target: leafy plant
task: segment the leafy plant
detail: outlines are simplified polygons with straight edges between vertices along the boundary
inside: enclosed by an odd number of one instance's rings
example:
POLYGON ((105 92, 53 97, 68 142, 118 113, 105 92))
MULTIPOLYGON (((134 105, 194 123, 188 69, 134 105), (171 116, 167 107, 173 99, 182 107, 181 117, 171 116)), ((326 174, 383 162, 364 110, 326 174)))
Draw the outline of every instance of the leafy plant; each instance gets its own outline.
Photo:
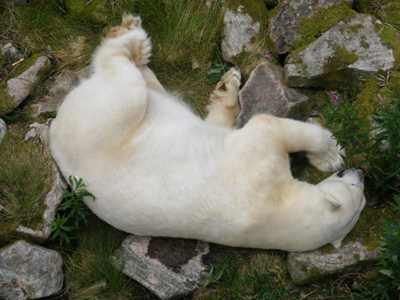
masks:
POLYGON ((51 223, 52 229, 52 235, 50 240, 58 239, 61 247, 65 241, 66 246, 70 245, 72 239, 76 239, 71 234, 72 231, 77 230, 82 221, 86 225, 88 225, 88 221, 87 217, 90 213, 85 205, 82 201, 84 197, 91 197, 95 200, 94 196, 84 188, 85 186, 81 179, 77 180, 77 177, 69 176, 69 183, 72 191, 62 188, 64 195, 61 197, 62 203, 57 209, 60 213, 56 217, 51 223))
MULTIPOLYGON (((354 295, 361 299, 378 299, 389 300, 398 298, 400 294, 400 268, 399 264, 400 250, 400 224, 398 218, 394 218, 385 222, 385 233, 382 235, 384 243, 380 250, 381 250, 375 270, 377 273, 367 286, 361 286, 361 292, 354 295)), ((394 211, 400 212, 400 196, 395 194, 394 199, 395 203, 391 203, 394 211)))
POLYGON ((229 66, 226 64, 214 64, 214 68, 213 68, 208 71, 207 70, 207 74, 209 81, 210 84, 215 84, 219 82, 224 74, 229 70, 229 66))
POLYGON ((375 111, 372 115, 375 122, 379 125, 373 128, 372 122, 359 118, 357 112, 359 108, 355 107, 351 104, 351 100, 345 100, 340 96, 332 95, 331 98, 332 105, 324 111, 327 127, 332 128, 334 135, 342 147, 346 148, 347 156, 351 157, 358 155, 365 158, 354 167, 363 167, 366 171, 365 175, 374 183, 372 187, 375 191, 384 192, 389 192, 397 189, 399 185, 400 165, 400 106, 398 102, 391 106, 387 105, 382 111, 375 111))

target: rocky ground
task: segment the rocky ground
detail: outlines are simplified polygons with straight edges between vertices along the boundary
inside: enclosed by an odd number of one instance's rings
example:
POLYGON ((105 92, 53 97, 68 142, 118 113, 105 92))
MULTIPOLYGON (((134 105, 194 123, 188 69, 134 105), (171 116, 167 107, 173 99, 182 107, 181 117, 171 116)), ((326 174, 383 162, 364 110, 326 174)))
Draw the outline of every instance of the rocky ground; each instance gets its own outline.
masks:
MULTIPOLYGON (((50 124, 66 94, 90 74, 89 58, 105 31, 117 22, 122 9, 153 18, 143 18, 156 48, 151 66, 167 89, 179 91, 203 116, 209 93, 213 88, 211 78, 221 76, 229 64, 241 67, 244 80, 239 96, 241 111, 234 125, 240 129, 255 113, 270 113, 277 116, 304 119, 311 116, 325 122, 324 110, 331 105, 329 95, 341 95, 357 108, 359 118, 368 121, 374 110, 400 102, 400 5, 397 1, 349 0, 236 0, 226 4, 204 0, 186 10, 168 1, 121 1, 91 0, 83 5, 73 0, 51 0, 45 9, 44 1, 8 0, 1 6, 0 37, 0 176, 0 299, 37 299, 47 297, 70 299, 150 299, 203 299, 264 298, 270 289, 271 297, 287 299, 343 298, 366 282, 363 276, 376 263, 381 243, 381 228, 386 220, 396 215, 388 205, 387 196, 367 188, 367 205, 358 223, 338 250, 330 246, 304 253, 289 253, 222 247, 198 241, 128 236, 91 217, 91 223, 71 235, 74 240, 68 248, 51 240, 52 223, 62 214, 58 209, 67 184, 52 161, 48 147, 48 132, 50 124), (107 232, 114 237, 112 246, 103 253, 93 252, 88 244, 98 245, 90 239, 102 236, 104 245, 107 241, 107 232), (39 161, 46 171, 16 175, 28 162, 39 161), (97 256, 106 261, 107 270, 96 277, 93 270, 101 267, 90 264, 91 256, 97 256), (170 12, 170 23, 174 20, 171 10, 176 12, 176 26, 169 28, 165 20, 154 15, 170 12), (27 22, 31 28, 20 29, 12 20, 27 22), (184 31, 191 26, 178 27, 180 21, 194 26, 191 32, 184 31), (17 218, 17 212, 28 207, 27 200, 33 205, 17 218), (175 44, 170 41, 180 39, 189 44, 175 44), (44 23, 51 24, 50 29, 42 28, 44 23), (211 30, 206 24, 214 21, 211 30)), ((316 182, 327 176, 310 168, 301 157, 294 156, 293 173, 302 180, 316 182)), ((347 157, 347 166, 353 166, 365 156, 347 157)))

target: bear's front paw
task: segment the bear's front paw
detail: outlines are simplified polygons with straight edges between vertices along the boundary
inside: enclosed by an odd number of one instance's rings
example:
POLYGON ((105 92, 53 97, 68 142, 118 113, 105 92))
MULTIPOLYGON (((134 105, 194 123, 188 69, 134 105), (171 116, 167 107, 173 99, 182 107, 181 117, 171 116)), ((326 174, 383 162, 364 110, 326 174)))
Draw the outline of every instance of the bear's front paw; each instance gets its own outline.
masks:
POLYGON ((338 170, 343 166, 344 162, 343 158, 346 156, 345 151, 337 141, 332 135, 332 134, 329 130, 325 129, 324 136, 324 142, 318 150, 314 152, 307 153, 307 156, 311 164, 317 168, 322 171, 329 172, 334 172, 338 170))
MULTIPOLYGON (((231 94, 232 92, 237 93, 239 89, 241 77, 240 69, 237 67, 233 67, 227 72, 223 75, 219 83, 217 84, 216 89, 219 93, 223 93, 226 92, 226 94, 231 94)), ((222 97, 221 100, 222 100, 222 104, 226 107, 233 107, 237 105, 238 101, 236 97, 222 97)))

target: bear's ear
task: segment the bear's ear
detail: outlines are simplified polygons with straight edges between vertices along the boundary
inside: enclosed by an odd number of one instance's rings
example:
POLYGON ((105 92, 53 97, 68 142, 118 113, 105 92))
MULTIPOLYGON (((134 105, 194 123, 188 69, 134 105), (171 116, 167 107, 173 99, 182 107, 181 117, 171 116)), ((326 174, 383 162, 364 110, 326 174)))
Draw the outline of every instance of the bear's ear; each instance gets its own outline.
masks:
POLYGON ((331 203, 334 209, 335 209, 341 206, 341 204, 337 199, 332 196, 328 194, 326 196, 327 200, 331 203))

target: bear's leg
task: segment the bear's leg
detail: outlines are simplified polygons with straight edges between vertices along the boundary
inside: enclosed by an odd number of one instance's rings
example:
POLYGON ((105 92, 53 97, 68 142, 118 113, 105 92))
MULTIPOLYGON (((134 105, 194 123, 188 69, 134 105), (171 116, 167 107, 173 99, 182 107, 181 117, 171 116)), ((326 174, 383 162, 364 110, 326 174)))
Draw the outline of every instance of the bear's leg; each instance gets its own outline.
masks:
POLYGON ((232 68, 223 76, 213 92, 210 97, 210 105, 207 106, 208 115, 205 119, 206 122, 219 126, 228 127, 232 126, 239 112, 238 94, 239 90, 241 76, 238 68, 232 68))
MULTIPOLYGON (((259 144, 269 145, 272 143, 273 147, 283 148, 278 152, 289 153, 305 151, 310 163, 322 171, 328 171, 332 172, 341 168, 343 164, 343 159, 345 152, 333 137, 331 131, 325 129, 319 124, 275 117, 270 115, 256 115, 244 126, 243 131, 244 136, 251 136, 252 141, 246 144, 250 143, 259 148, 259 144)), ((265 152, 271 151, 265 145, 265 152)))
POLYGON ((141 70, 143 77, 145 80, 148 88, 151 89, 155 90, 161 93, 165 93, 166 92, 164 88, 158 80, 157 78, 151 69, 146 65, 147 66, 142 67, 141 70))

